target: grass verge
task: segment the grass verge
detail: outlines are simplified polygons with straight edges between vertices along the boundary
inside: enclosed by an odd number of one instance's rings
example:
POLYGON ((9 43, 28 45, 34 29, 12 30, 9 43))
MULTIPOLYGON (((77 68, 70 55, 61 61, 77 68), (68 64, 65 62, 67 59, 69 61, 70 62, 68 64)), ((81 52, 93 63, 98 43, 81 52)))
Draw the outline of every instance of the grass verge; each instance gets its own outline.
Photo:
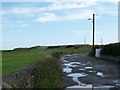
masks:
POLYGON ((58 57, 58 53, 54 54, 52 55, 54 56, 45 58, 44 59, 37 62, 33 70, 34 79, 33 88, 61 88, 62 86, 62 72, 61 65, 60 61, 58 57))
POLYGON ((118 61, 108 58, 98 58, 96 57, 92 56, 90 57, 94 58, 98 60, 102 60, 105 61, 116 64, 120 64, 120 61, 118 61))
POLYGON ((50 50, 46 52, 47 51, 41 50, 33 50, 29 51, 23 50, 25 51, 18 51, 4 52, 3 53, 2 60, 3 58, 2 63, 2 76, 7 76, 16 71, 20 69, 20 68, 33 63, 43 58, 51 55, 52 51, 50 50))

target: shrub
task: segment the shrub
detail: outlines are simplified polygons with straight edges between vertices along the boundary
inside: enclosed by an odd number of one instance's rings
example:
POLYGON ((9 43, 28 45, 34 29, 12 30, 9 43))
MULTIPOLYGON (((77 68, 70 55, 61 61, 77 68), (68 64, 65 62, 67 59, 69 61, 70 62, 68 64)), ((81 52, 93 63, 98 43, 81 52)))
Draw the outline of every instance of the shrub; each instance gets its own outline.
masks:
POLYGON ((63 53, 61 50, 60 52, 56 52, 52 53, 52 55, 53 57, 59 59, 57 58, 61 58, 60 57, 63 53))
POLYGON ((89 53, 90 56, 95 56, 95 51, 96 49, 102 47, 98 45, 96 45, 93 50, 93 48, 92 48, 89 53))
POLYGON ((89 53, 90 56, 94 56, 95 54, 95 49, 92 48, 89 53))
POLYGON ((53 49, 63 47, 61 46, 48 46, 47 49, 53 49))
POLYGON ((75 46, 73 45, 69 45, 65 46, 65 48, 71 48, 75 46))
POLYGON ((60 88, 62 84, 61 81, 62 83, 61 79, 62 81, 62 76, 61 75, 62 71, 60 65, 60 60, 56 59, 52 57, 47 57, 49 58, 44 58, 41 62, 41 59, 35 66, 34 71, 33 69, 34 81, 34 88, 60 88))
POLYGON ((103 55, 110 55, 116 57, 116 56, 120 56, 120 43, 113 43, 115 44, 110 44, 106 45, 102 48, 101 53, 103 55))
POLYGON ((28 48, 28 50, 35 49, 40 49, 42 47, 40 46, 36 46, 28 48))

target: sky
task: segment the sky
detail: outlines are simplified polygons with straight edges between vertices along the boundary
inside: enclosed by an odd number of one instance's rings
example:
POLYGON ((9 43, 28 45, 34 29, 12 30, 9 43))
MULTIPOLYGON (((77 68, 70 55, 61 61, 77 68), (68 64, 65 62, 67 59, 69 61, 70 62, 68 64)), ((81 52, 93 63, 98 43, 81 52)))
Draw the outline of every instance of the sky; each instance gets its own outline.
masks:
POLYGON ((103 44, 106 44, 118 42, 118 4, 117 0, 112 0, 109 2, 101 2, 98 0, 88 0, 90 1, 85 0, 81 0, 81 2, 75 1, 77 2, 69 2, 71 1, 63 2, 65 1, 60 2, 59 0, 55 1, 56 0, 41 2, 14 2, 16 1, 8 2, 1 2, 0 4, 2 4, 2 8, 0 10, 1 21, 0 26, 2 28, 2 32, 1 30, 0 33, 2 33, 2 37, 0 37, 1 41, 2 45, 1 43, 0 49, 5 50, 10 50, 15 48, 24 47, 40 46, 44 46, 53 45, 51 46, 58 45, 79 44, 84 44, 86 40, 86 44, 92 44, 92 20, 88 20, 88 18, 92 18, 93 13, 95 13, 95 44, 101 44, 101 39, 103 44))

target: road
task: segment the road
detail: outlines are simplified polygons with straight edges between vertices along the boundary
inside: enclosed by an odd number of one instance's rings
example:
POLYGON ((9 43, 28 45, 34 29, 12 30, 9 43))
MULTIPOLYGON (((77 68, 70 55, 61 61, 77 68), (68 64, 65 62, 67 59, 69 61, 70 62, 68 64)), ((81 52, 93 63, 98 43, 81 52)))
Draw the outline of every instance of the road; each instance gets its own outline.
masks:
POLYGON ((98 60, 94 58, 89 57, 87 54, 69 54, 67 55, 63 55, 61 58, 62 64, 62 68, 65 75, 66 76, 63 82, 63 86, 64 88, 68 88, 72 86, 73 87, 80 87, 84 88, 82 87, 90 88, 94 87, 95 88, 118 88, 120 87, 119 80, 120 82, 119 71, 118 64, 110 63, 112 62, 107 62, 102 60, 98 60))

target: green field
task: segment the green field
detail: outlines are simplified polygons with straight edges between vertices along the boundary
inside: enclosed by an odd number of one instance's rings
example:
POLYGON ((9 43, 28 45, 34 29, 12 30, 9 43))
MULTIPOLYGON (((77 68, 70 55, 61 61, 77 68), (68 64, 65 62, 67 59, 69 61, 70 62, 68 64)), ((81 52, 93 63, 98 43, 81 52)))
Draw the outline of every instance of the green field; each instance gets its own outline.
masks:
POLYGON ((15 51, 7 52, 3 52, 2 59, 2 65, 3 69, 2 74, 4 76, 8 75, 17 70, 20 69, 20 68, 32 63, 46 56, 49 56, 50 55, 52 51, 50 50, 46 52, 47 51, 41 50, 32 50, 26 51, 28 50, 24 50, 22 51, 15 51))
POLYGON ((5 76, 9 75, 17 70, 18 70, 23 67, 29 64, 31 64, 45 57, 52 56, 50 55, 54 52, 58 52, 71 53, 78 53, 88 51, 90 50, 90 47, 89 46, 83 47, 85 46, 80 46, 80 47, 76 49, 77 48, 70 47, 72 48, 59 47, 61 48, 48 49, 40 47, 39 48, 25 49, 20 50, 18 49, 19 50, 15 49, 17 50, 7 51, 2 51, 2 71, 3 69, 2 74, 4 76, 5 76))

